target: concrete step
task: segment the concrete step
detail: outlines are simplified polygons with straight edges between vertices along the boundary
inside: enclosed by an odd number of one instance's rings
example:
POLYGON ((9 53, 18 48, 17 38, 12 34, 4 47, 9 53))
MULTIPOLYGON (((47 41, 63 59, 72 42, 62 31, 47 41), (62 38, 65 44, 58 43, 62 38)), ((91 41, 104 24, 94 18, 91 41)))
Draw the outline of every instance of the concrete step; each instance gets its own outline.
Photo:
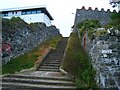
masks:
POLYGON ((59 56, 57 55, 49 54, 51 55, 45 58, 53 57, 56 58, 54 57, 59 58, 60 58, 64 55, 59 56))
POLYGON ((43 61, 62 61, 60 57, 59 59, 57 58, 47 58, 43 61))
POLYGON ((59 69, 48 69, 50 68, 47 69, 43 68, 39 68, 38 71, 48 71, 59 72, 59 69))
POLYGON ((52 57, 48 57, 50 58, 45 58, 45 60, 61 60, 63 58, 61 57, 62 58, 52 57))
POLYGON ((62 57, 51 56, 46 58, 47 59, 57 59, 58 60, 62 58, 62 57))
POLYGON ((58 49, 58 48, 54 50, 51 54, 55 55, 53 54, 58 55, 60 55, 58 54, 63 55, 64 51, 64 49, 58 49))
POLYGON ((52 53, 49 54, 54 55, 60 56, 58 55, 62 56, 63 55, 63 51, 65 51, 57 48, 53 50, 52 53))
POLYGON ((41 65, 40 64, 39 68, 44 67, 58 67, 59 69, 60 65, 54 65, 52 64, 48 65, 50 64, 45 65, 47 64, 43 65, 45 64, 41 65))
POLYGON ((60 64, 62 62, 42 62, 45 64, 60 64))
POLYGON ((51 54, 47 56, 50 57, 51 55, 55 57, 62 57, 63 56, 63 52, 62 55, 59 51, 58 53, 56 52, 55 53, 51 53, 51 54))
POLYGON ((51 52, 53 53, 58 52, 62 52, 66 49, 62 47, 58 47, 51 52))
POLYGON ((63 56, 52 55, 46 58, 62 58, 64 56, 62 55, 63 56))
POLYGON ((62 51, 64 51, 64 49, 61 49, 61 48, 57 48, 52 51, 51 54, 58 54, 59 52, 61 53, 62 51), (60 51, 61 51, 61 52, 60 51))
POLYGON ((59 68, 60 64, 44 64, 46 63, 39 65, 41 66, 58 66, 59 68))
POLYGON ((12 83, 10 82, 17 83, 21 83, 34 84, 47 85, 57 85, 70 86, 74 86, 75 84, 71 81, 66 81, 52 80, 45 80, 37 79, 33 79, 19 78, 14 78, 4 77, 6 78, 2 78, 2 82, 6 82, 9 83, 7 82, 12 83))
POLYGON ((46 61, 46 59, 49 60, 61 60, 63 58, 61 57, 62 58, 56 57, 47 57, 49 58, 45 58, 46 61))
POLYGON ((55 66, 41 66, 38 68, 43 69, 59 69, 59 67, 55 66))
POLYGON ((49 64, 47 65, 52 64, 59 64, 60 66, 61 62, 59 61, 52 61, 54 62, 50 61, 46 61, 48 62, 44 62, 40 65, 49 64))
POLYGON ((16 83, 12 82, 10 83, 6 82, 4 83, 5 82, 1 83, 4 85, 2 85, 4 89, 4 87, 11 88, 7 90, 47 90, 45 89, 50 90, 74 90, 77 88, 74 86, 69 86, 55 85, 43 85, 35 84, 21 83, 16 83))
POLYGON ((23 75, 17 74, 9 74, 11 75, 7 75, 3 77, 4 79, 4 77, 15 78, 20 78, 33 79, 37 79, 50 80, 57 80, 61 81, 59 80, 64 81, 62 80, 67 81, 71 81, 72 79, 64 76, 60 77, 56 77, 48 76, 50 77, 37 76, 29 75, 25 75, 21 74, 23 75))
POLYGON ((61 60, 45 60, 42 62, 56 62, 61 63, 61 60))
POLYGON ((55 62, 46 62, 42 63, 39 67, 42 66, 58 66, 59 68, 60 64, 61 63, 55 62))

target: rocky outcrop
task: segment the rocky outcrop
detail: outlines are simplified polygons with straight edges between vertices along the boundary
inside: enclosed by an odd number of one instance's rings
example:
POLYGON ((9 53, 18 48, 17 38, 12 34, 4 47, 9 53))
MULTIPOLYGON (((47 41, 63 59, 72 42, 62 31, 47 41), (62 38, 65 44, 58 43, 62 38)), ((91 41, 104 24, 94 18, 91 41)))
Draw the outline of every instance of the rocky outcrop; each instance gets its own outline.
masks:
POLYGON ((20 19, 14 20, 10 19, 12 20, 3 19, 3 23, 2 34, 2 62, 4 64, 10 60, 10 57, 14 57, 13 58, 25 53, 31 50, 38 45, 51 38, 52 37, 57 36, 55 35, 60 35, 59 31, 58 30, 55 26, 46 27, 45 24, 41 23, 37 23, 31 24, 28 25, 27 23, 20 19))

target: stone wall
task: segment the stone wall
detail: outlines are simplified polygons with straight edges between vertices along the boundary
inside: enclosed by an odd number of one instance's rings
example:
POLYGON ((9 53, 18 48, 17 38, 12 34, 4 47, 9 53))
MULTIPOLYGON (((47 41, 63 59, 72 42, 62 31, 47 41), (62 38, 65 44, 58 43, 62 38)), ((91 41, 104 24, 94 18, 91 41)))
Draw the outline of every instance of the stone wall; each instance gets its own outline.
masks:
POLYGON ((25 53, 31 50, 38 45, 44 42, 52 37, 57 36, 55 35, 60 35, 59 30, 54 26, 47 27, 42 23, 38 23, 34 24, 34 27, 29 25, 22 20, 19 21, 15 23, 12 23, 15 25, 10 26, 8 22, 8 20, 3 20, 2 39, 2 45, 3 43, 2 48, 3 48, 2 57, 2 62, 3 64, 7 63, 10 59, 12 56, 13 58, 25 53))
POLYGON ((96 37, 96 38, 91 41, 87 35, 87 44, 86 49, 89 53, 89 55, 90 55, 92 59, 92 63, 97 72, 96 75, 96 79, 97 83, 101 89, 106 88, 110 89, 111 90, 120 90, 120 31, 116 30, 113 31, 115 32, 112 32, 109 34, 104 35, 96 37))
MULTIPOLYGON (((93 65, 96 70, 96 76, 95 78, 99 87, 103 90, 103 88, 108 88, 110 90, 120 90, 120 31, 118 30, 110 30, 112 31, 108 34, 103 35, 99 36, 96 35, 92 41, 88 36, 87 30, 85 35, 84 33, 84 36, 80 36, 79 28, 77 28, 78 23, 79 23, 87 19, 88 20, 94 19, 99 21, 102 27, 110 22, 110 16, 112 12, 108 9, 106 12, 104 9, 102 9, 99 11, 96 7, 95 10, 92 10, 92 9, 90 6, 88 10, 83 7, 81 9, 77 9, 75 18, 73 31, 76 32, 78 32, 80 38, 82 38, 82 44, 86 50, 89 54, 92 59, 91 61, 93 65)), ((117 11, 112 11, 115 12, 117 11)))
MULTIPOLYGON (((102 8, 99 12, 98 8, 95 8, 95 10, 91 10, 93 9, 90 7, 87 9, 85 9, 84 5, 81 9, 77 9, 76 12, 76 14, 74 24, 74 29, 76 29, 77 24, 87 19, 90 20, 90 19, 94 19, 100 21, 101 25, 105 25, 106 24, 109 22, 110 22, 110 18, 111 12, 109 9, 106 11, 103 9, 102 8)), ((117 11, 112 11, 115 12, 117 11)))

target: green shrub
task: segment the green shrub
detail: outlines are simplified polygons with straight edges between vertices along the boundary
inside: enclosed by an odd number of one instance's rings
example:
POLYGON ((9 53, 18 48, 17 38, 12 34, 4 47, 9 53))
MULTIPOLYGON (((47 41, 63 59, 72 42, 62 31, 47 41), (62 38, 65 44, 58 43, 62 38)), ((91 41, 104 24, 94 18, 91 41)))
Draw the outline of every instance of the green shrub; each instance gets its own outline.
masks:
POLYGON ((33 30, 37 29, 35 28, 38 27, 38 25, 34 23, 30 23, 29 25, 32 29, 33 30))
POLYGON ((80 30, 80 34, 82 37, 87 30, 88 33, 88 37, 89 35, 90 39, 93 39, 94 37, 94 35, 96 31, 95 29, 99 28, 100 26, 101 28, 99 21, 97 20, 84 20, 84 21, 79 23, 77 26, 80 30))
POLYGON ((95 73, 96 73, 92 66, 91 60, 89 56, 84 49, 81 44, 81 42, 78 37, 78 34, 76 33, 72 33, 68 40, 67 48, 66 49, 65 56, 63 60, 62 67, 64 69, 71 74, 76 78, 76 85, 77 87, 82 89, 85 90, 85 89, 87 90, 91 88, 96 88, 96 84, 94 79, 95 77, 95 73))
POLYGON ((12 17, 9 21, 9 25, 13 27, 14 27, 14 25, 18 22, 22 20, 20 17, 12 17))
POLYGON ((113 12, 112 14, 111 12, 111 16, 110 19, 111 17, 111 22, 108 24, 110 25, 114 28, 120 30, 120 11, 119 13, 115 12, 113 12))

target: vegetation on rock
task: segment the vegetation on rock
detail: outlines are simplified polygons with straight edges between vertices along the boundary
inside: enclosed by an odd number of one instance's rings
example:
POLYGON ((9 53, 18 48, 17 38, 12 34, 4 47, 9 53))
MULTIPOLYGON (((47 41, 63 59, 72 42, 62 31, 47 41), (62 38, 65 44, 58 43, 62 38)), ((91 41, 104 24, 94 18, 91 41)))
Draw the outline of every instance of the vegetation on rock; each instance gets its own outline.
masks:
POLYGON ((8 20, 9 19, 3 19, 2 22, 2 26, 4 31, 2 32, 15 33, 16 31, 17 30, 23 28, 23 22, 26 23, 19 17, 12 17, 12 18, 8 20))
POLYGON ((102 27, 101 26, 98 20, 86 20, 82 22, 77 25, 77 26, 80 30, 80 34, 82 37, 87 30, 88 34, 88 35, 91 39, 94 38, 94 35, 96 31, 95 29, 102 27))

